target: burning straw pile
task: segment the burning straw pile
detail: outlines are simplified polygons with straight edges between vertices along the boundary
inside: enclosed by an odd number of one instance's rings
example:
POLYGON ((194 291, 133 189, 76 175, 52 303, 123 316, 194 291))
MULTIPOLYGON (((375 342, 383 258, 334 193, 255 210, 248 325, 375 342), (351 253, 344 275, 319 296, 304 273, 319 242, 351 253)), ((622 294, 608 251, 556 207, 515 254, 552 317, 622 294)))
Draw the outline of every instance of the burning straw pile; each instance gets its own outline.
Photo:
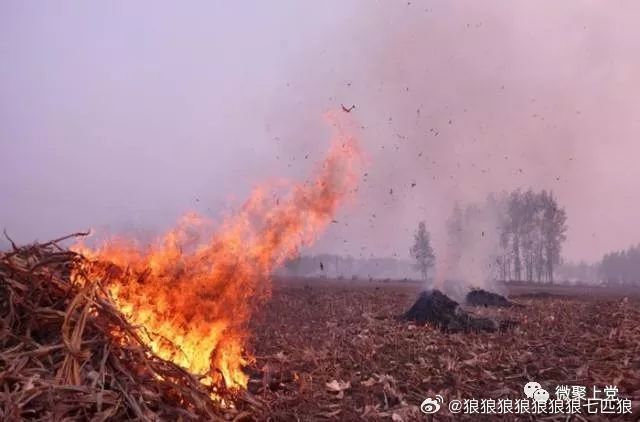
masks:
POLYGON ((57 246, 63 238, 52 242, 21 247, 0 256, 0 419, 5 420, 82 420, 86 419, 97 420, 221 420, 225 412, 240 417, 245 414, 222 403, 238 402, 239 398, 223 388, 208 387, 182 368, 153 354, 140 338, 136 328, 128 323, 113 305, 99 280, 89 279, 80 272, 79 279, 71 280, 71 273, 81 267, 84 257, 57 246))

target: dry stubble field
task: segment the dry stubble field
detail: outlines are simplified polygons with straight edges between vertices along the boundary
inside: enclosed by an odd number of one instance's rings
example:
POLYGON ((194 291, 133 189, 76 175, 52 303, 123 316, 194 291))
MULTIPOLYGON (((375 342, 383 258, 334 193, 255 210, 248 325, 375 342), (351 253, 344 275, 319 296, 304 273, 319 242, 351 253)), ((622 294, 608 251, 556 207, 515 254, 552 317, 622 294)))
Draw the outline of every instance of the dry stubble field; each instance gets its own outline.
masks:
MULTIPOLYGON (((621 394, 632 399, 634 411, 640 404, 640 297, 598 289, 554 288, 552 297, 527 297, 533 290, 527 287, 512 287, 508 296, 525 307, 520 308, 496 309, 482 308, 473 310, 477 314, 489 314, 519 322, 517 328, 494 333, 446 334, 431 326, 417 326, 397 319, 416 299, 420 286, 413 283, 316 280, 281 280, 275 282, 273 294, 253 323, 253 345, 257 360, 250 390, 268 404, 268 418, 275 420, 426 420, 417 407, 426 398, 441 394, 447 401, 454 398, 522 398, 522 386, 529 380, 539 381, 552 395, 556 385, 618 385, 621 394)), ((443 407, 432 420, 446 420, 453 417, 443 407)), ((538 420, 566 420, 566 416, 548 415, 538 420)), ((592 415, 583 415, 587 420, 600 420, 592 415)))

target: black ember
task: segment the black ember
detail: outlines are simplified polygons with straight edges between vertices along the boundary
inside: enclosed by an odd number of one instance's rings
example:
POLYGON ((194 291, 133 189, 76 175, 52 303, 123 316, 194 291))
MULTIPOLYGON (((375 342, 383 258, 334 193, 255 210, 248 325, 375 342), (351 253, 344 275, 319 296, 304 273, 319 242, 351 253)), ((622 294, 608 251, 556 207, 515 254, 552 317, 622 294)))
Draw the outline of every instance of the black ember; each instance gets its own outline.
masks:
POLYGON ((496 293, 491 292, 481 289, 472 289, 466 296, 466 304, 472 306, 499 307, 505 307, 518 306, 503 296, 496 293))
POLYGON ((489 331, 495 331, 500 328, 500 324, 496 321, 486 318, 479 318, 473 317, 458 307, 458 303, 447 296, 438 290, 431 290, 422 292, 412 307, 405 313, 404 319, 421 323, 431 323, 439 327, 444 331, 450 332, 489 331))

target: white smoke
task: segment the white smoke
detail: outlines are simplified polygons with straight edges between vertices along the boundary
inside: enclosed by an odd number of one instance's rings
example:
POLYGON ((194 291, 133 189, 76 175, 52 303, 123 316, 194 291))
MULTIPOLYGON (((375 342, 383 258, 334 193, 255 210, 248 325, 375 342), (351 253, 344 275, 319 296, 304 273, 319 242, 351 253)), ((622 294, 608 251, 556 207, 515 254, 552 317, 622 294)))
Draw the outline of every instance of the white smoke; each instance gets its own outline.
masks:
POLYGON ((457 300, 461 300, 470 289, 477 288, 498 293, 503 293, 504 289, 496 280, 498 272, 497 260, 501 251, 500 240, 501 228, 505 214, 504 201, 500 201, 491 196, 485 202, 477 204, 456 204, 450 217, 447 222, 447 229, 448 237, 438 261, 434 287, 441 289, 447 294, 457 300))

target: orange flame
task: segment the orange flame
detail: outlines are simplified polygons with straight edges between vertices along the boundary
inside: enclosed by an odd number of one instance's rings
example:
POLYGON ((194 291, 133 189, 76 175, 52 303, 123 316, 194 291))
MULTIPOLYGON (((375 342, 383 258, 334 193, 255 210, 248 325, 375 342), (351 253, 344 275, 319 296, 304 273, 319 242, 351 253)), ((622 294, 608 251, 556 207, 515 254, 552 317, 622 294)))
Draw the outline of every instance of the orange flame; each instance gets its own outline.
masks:
POLYGON ((360 155, 356 137, 346 135, 339 130, 325 159, 316 170, 312 181, 293 186, 288 196, 275 202, 267 187, 256 188, 239 213, 225 220, 218 231, 203 241, 202 234, 211 223, 193 213, 185 216, 178 225, 149 247, 143 248, 133 239, 114 239, 93 250, 79 244, 74 248, 93 262, 85 270, 93 276, 108 280, 107 288, 116 305, 131 323, 140 327, 140 335, 154 353, 204 377, 204 382, 233 388, 246 387, 248 379, 242 369, 247 363, 245 344, 248 335, 246 325, 257 302, 271 294, 269 276, 276 267, 297 253, 299 247, 310 243, 331 220, 340 204, 356 187, 360 155), (117 265, 117 274, 107 265, 98 265, 106 262, 117 265))

